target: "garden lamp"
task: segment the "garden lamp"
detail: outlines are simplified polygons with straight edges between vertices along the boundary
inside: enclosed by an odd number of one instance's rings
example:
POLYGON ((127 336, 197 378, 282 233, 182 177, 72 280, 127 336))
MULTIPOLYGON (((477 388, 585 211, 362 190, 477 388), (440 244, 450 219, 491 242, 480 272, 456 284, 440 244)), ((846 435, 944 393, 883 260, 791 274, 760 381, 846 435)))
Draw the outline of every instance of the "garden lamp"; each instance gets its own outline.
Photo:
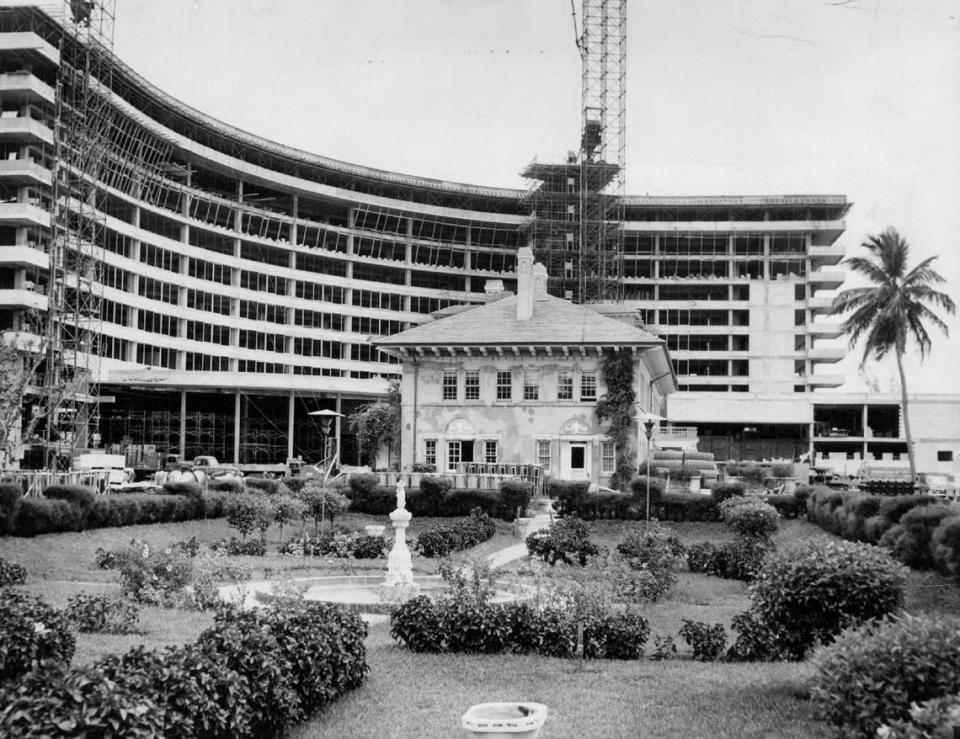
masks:
MULTIPOLYGON (((328 460, 329 444, 330 440, 329 435, 334 418, 343 418, 343 414, 330 410, 324 409, 316 411, 309 412, 308 415, 320 417, 321 430, 324 436, 324 462, 328 460)), ((327 483, 330 471, 332 470, 332 464, 326 466, 323 483, 323 497, 321 503, 321 527, 325 519, 325 506, 327 490, 327 483)))
POLYGON ((645 529, 649 527, 650 515, 650 471, 651 441, 654 427, 664 418, 658 415, 650 413, 646 413, 636 418, 644 427, 647 442, 646 459, 646 498, 645 529))

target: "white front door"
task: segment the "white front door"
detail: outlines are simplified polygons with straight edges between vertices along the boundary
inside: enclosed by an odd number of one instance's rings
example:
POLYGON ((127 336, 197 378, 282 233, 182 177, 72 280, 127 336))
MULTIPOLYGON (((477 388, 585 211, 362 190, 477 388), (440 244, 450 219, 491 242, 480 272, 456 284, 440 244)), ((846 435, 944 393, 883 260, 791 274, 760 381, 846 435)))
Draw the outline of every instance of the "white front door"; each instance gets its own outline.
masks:
POLYGON ((587 442, 565 442, 560 443, 561 479, 570 480, 589 480, 591 465, 591 445, 587 442))

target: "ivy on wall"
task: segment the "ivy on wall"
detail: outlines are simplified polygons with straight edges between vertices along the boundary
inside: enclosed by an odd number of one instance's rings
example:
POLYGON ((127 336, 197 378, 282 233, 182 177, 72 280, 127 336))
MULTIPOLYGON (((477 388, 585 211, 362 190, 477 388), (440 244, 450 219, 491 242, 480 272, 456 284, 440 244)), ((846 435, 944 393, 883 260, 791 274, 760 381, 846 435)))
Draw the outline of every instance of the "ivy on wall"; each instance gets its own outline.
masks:
POLYGON ((607 391, 597 404, 595 413, 599 422, 609 421, 607 435, 617 446, 615 473, 611 479, 611 486, 624 490, 635 473, 636 459, 632 441, 636 426, 634 417, 636 397, 634 386, 635 376, 635 358, 631 351, 623 349, 605 352, 601 366, 601 373, 607 391))

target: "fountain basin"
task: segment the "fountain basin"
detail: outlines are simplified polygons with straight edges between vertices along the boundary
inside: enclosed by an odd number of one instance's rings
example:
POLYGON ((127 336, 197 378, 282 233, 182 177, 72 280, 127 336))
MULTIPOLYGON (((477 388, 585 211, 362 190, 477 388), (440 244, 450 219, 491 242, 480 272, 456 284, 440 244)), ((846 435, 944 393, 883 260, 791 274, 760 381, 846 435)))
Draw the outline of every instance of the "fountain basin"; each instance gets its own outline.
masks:
MULTIPOLYGON (((379 591, 384 582, 384 575, 323 576, 300 578, 285 581, 303 589, 303 600, 336 603, 351 612, 379 615, 387 615, 398 604, 381 600, 379 591)), ((244 583, 242 606, 246 608, 268 605, 280 601, 294 599, 293 595, 271 592, 281 582, 274 579, 244 583)), ((413 579, 421 595, 437 595, 447 589, 447 583, 439 576, 418 576, 413 579)), ((515 594, 495 589, 491 602, 506 602, 516 599, 515 594)), ((236 585, 221 587, 221 596, 227 600, 238 601, 236 585)))

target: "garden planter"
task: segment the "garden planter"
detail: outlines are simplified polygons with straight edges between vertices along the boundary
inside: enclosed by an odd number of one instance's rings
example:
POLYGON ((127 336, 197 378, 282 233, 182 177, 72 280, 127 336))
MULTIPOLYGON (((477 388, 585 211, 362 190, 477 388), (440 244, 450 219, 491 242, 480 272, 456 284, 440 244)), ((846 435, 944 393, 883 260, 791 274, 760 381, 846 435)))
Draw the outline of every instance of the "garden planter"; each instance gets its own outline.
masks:
POLYGON ((505 703, 485 703, 472 706, 462 717, 462 726, 469 732, 484 739, 534 739, 538 737, 547 716, 547 708, 544 704, 529 702, 507 702, 505 703))
POLYGON ((363 528, 365 532, 368 536, 375 537, 382 537, 384 534, 385 526, 381 525, 368 525, 363 528))

